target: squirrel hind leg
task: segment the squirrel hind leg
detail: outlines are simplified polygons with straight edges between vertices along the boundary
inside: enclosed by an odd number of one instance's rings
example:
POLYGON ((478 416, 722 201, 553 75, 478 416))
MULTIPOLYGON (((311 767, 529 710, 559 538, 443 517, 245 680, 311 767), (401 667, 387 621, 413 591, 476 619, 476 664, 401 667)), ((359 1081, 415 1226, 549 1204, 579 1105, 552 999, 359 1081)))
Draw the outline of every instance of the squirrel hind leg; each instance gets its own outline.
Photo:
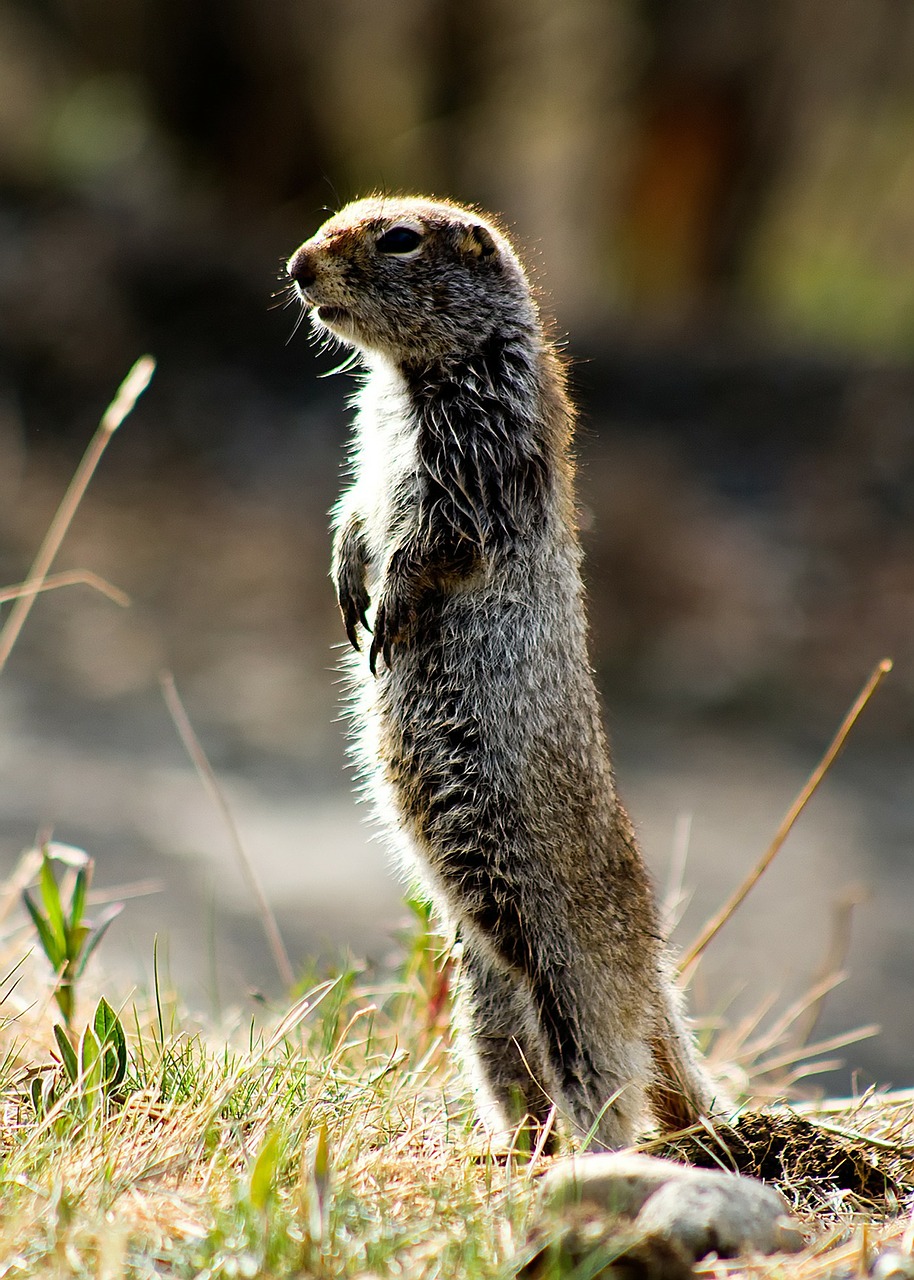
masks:
POLYGON ((704 1089, 697 1090, 695 1077, 681 1057, 674 1053, 666 1037, 658 1037, 651 1042, 655 1073, 647 1089, 649 1105, 658 1127, 662 1133, 675 1133, 689 1128, 711 1113, 710 1099, 706 1097, 704 1089))
POLYGON ((464 938, 457 1006, 458 1045, 476 1088, 480 1113, 489 1131, 508 1136, 526 1121, 531 1128, 531 1146, 536 1145, 538 1135, 548 1124, 551 1129, 544 1148, 547 1153, 555 1152, 557 1140, 553 1112, 555 1090, 531 997, 522 982, 495 965, 474 941, 464 938))
POLYGON ((725 1090, 715 1082, 695 1043, 694 1038, 682 1010, 678 991, 671 983, 664 994, 658 1024, 650 1038, 653 1072, 647 1090, 651 1112, 661 1132, 671 1133, 686 1129, 703 1119, 712 1119, 724 1115, 730 1108, 725 1090))
POLYGON ((563 1094, 565 1112, 578 1142, 586 1140, 589 1151, 616 1151, 633 1145, 643 1132, 645 1119, 650 1103, 642 1084, 644 1047, 636 1041, 613 1042, 611 1053, 601 1055, 606 1059, 598 1066, 584 1071, 578 1063, 574 1077, 566 1078, 563 1094))
POLYGON ((552 1074, 559 1083, 557 1097, 559 1110, 577 1142, 586 1141, 590 1150, 617 1150, 632 1145, 641 1134, 648 1110, 646 1085, 651 1076, 651 1058, 649 1046, 639 1027, 625 1026, 617 1016, 614 1004, 594 995, 594 985, 581 970, 564 965, 542 968, 531 985, 552 1074))

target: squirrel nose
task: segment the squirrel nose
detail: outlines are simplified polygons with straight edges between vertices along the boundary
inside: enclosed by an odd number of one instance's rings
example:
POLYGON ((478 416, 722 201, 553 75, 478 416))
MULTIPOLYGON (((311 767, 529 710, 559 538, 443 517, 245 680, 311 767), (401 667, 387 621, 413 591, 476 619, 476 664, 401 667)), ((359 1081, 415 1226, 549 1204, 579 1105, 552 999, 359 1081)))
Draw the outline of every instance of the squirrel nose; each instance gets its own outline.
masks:
POLYGON ((292 257, 287 264, 288 273, 301 289, 305 289, 314 283, 316 279, 316 274, 309 254, 304 248, 300 248, 292 257))

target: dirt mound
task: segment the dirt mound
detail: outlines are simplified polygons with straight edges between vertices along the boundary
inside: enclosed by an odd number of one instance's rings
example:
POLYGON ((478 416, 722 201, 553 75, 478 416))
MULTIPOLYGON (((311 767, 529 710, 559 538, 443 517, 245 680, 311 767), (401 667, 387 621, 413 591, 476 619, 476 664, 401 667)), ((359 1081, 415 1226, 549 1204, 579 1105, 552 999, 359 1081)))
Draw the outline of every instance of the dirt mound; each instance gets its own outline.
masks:
POLYGON ((742 1114, 733 1126, 716 1125, 713 1136, 709 1131, 681 1136, 658 1153, 699 1167, 726 1168, 776 1184, 796 1202, 818 1200, 832 1190, 845 1191, 870 1204, 881 1205, 890 1197, 899 1200, 903 1194, 902 1187, 877 1150, 835 1134, 796 1114, 758 1112, 742 1114))

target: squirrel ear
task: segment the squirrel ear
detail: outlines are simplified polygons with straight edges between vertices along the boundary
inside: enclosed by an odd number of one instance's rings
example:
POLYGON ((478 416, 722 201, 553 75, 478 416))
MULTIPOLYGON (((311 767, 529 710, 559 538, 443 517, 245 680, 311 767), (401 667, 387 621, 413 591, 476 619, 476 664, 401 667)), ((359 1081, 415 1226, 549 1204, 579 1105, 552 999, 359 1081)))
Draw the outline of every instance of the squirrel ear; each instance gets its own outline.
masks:
POLYGON ((465 228, 461 237, 461 248, 477 257, 489 257, 495 253, 497 248, 494 238, 488 229, 484 225, 477 224, 465 228))

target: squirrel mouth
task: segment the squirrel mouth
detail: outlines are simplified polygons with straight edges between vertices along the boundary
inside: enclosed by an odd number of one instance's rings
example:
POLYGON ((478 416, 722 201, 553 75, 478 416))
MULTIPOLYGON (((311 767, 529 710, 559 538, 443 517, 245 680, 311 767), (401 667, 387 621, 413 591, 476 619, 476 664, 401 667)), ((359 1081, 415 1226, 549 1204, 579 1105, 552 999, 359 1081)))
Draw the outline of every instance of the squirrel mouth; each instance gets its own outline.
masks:
POLYGON ((349 313, 343 308, 336 306, 322 305, 317 307, 317 314, 320 320, 325 323, 332 324, 339 323, 349 318, 349 313))

